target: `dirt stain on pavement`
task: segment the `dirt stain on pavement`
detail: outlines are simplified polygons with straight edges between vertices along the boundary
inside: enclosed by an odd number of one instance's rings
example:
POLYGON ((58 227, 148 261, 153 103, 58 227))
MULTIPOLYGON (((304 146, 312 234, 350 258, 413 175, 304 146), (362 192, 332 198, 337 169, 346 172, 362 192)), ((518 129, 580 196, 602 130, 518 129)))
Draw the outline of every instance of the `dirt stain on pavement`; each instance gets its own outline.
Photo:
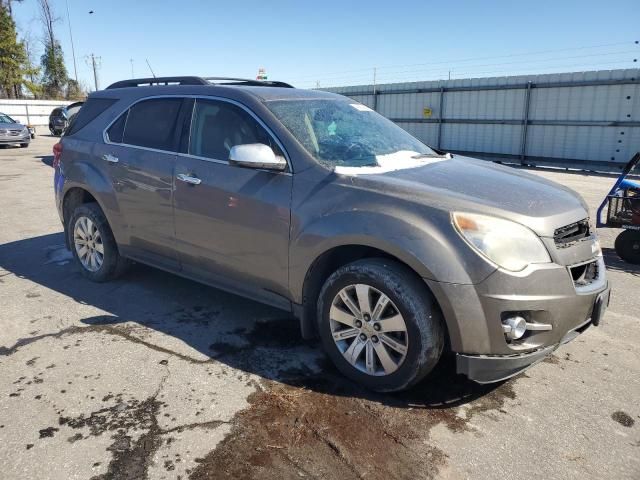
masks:
POLYGON ((621 425, 625 427, 632 427, 635 423, 634 419, 629 415, 626 413, 622 411, 615 411, 611 416, 612 419, 621 425))
POLYGON ((40 439, 53 437, 55 433, 55 432, 59 431, 59 429, 54 427, 49 427, 39 430, 39 437, 40 439))
POLYGON ((453 375, 445 367, 432 375, 431 379, 410 391, 392 395, 376 394, 360 389, 341 377, 328 365, 321 375, 299 377, 299 383, 290 380, 285 384, 267 380, 249 399, 250 407, 236 415, 231 433, 206 457, 198 460, 198 466, 189 474, 192 480, 232 478, 278 480, 306 478, 375 479, 434 478, 446 462, 446 454, 429 444, 429 431, 436 425, 443 424, 455 433, 471 430, 467 422, 478 413, 502 409, 506 400, 516 398, 510 383, 489 387, 477 385, 461 377, 453 375), (468 409, 456 408, 470 402, 468 409))
POLYGON ((267 390, 255 392, 250 398, 251 407, 238 415, 232 432, 216 449, 203 459, 191 475, 192 479, 254 478, 279 480, 306 477, 351 479, 356 478, 404 478, 430 476, 444 463, 444 455, 438 450, 423 443, 418 432, 419 425, 411 426, 409 422, 401 421, 373 402, 323 393, 281 385, 274 385, 267 390))
POLYGON ((132 418, 143 428, 147 428, 146 432, 133 443, 124 429, 120 429, 113 437, 114 441, 108 450, 112 452, 113 457, 108 466, 107 473, 93 477, 93 480, 119 479, 123 478, 140 479, 147 478, 147 471, 154 455, 162 442, 160 435, 160 431, 156 417, 161 404, 155 397, 151 397, 137 406, 133 412, 132 418))

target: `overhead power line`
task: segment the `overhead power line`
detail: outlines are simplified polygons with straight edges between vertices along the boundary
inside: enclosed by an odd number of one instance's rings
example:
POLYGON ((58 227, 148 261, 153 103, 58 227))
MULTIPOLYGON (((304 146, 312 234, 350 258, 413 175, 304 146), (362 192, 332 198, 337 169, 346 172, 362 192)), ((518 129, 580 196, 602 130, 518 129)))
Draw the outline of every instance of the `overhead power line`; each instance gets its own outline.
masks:
MULTIPOLYGON (((476 68, 481 68, 493 66, 514 65, 526 63, 527 64, 534 64, 545 63, 564 60, 570 60, 580 58, 600 57, 605 56, 622 55, 638 53, 632 50, 609 52, 592 54, 536 59, 519 60, 511 62, 492 63, 486 64, 459 65, 451 63, 446 66, 435 68, 425 68, 395 71, 391 72, 379 72, 378 76, 383 79, 404 74, 413 74, 417 75, 426 73, 431 74, 453 70, 476 68)), ((371 78, 371 74, 358 74, 360 75, 339 76, 341 77, 322 76, 321 80, 333 82, 343 80, 352 79, 371 78)), ((316 80, 300 83, 317 83, 317 79, 316 80)), ((634 58, 628 57, 632 60, 634 58)))
MULTIPOLYGON (((627 41, 620 42, 555 49, 551 49, 507 54, 490 56, 474 57, 441 61, 406 64, 387 65, 375 68, 379 75, 388 75, 401 68, 416 67, 441 66, 446 70, 464 67, 465 69, 471 65, 462 66, 458 64, 462 63, 494 59, 521 57, 534 57, 540 55, 552 53, 575 51, 582 51, 590 49, 598 49, 624 45, 629 46, 634 45, 638 45, 638 41, 627 41)), ((308 74, 296 78, 297 83, 316 83, 320 81, 324 83, 328 80, 332 82, 342 79, 371 78, 373 67, 331 72, 320 74, 308 74)), ((581 55, 540 59, 528 58, 519 62, 544 62, 565 58, 567 59, 574 58, 580 58, 592 56, 598 56, 611 55, 632 52, 597 52, 581 55)))
MULTIPOLYGON (((386 65, 375 67, 379 70, 419 66, 441 65, 471 61, 488 60, 500 58, 507 58, 519 56, 530 56, 543 54, 577 50, 582 50, 608 47, 625 45, 629 46, 634 45, 638 45, 639 41, 628 41, 604 44, 565 48, 523 52, 491 56, 475 57, 469 57, 462 59, 452 59, 440 61, 419 63, 386 65)), ((372 72, 372 67, 330 72, 329 76, 336 74, 363 72, 363 71, 372 72)), ((297 78, 302 79, 316 77, 313 75, 305 75, 297 78)))

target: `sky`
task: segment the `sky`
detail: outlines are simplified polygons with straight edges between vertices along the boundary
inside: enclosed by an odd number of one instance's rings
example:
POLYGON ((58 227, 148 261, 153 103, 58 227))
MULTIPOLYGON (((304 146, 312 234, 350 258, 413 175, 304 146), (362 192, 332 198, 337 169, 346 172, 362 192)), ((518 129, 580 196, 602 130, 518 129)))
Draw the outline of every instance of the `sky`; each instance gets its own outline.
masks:
MULTIPOLYGON (((79 80, 93 90, 94 84, 89 55, 99 57, 98 79, 100 88, 123 78, 151 76, 147 60, 157 76, 181 75, 255 77, 260 66, 265 68, 269 79, 285 81, 303 88, 371 84, 375 69, 376 83, 456 78, 484 77, 517 74, 628 68, 637 68, 640 64, 640 22, 640 0, 539 0, 534 2, 478 0, 457 1, 345 0, 301 1, 129 0, 49 0, 57 16, 54 32, 62 45, 69 77, 75 77, 66 7, 68 3, 79 80)), ((36 0, 25 0, 12 6, 20 35, 29 37, 40 56, 43 36, 36 0)))

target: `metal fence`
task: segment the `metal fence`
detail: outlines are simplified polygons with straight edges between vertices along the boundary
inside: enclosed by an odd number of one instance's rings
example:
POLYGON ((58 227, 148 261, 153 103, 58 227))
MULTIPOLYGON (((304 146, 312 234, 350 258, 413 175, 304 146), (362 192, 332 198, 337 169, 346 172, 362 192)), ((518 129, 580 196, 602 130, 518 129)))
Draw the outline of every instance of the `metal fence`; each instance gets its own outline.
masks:
POLYGON ((555 74, 417 82, 328 88, 324 90, 342 94, 367 105, 398 124, 429 145, 449 151, 513 163, 604 171, 618 171, 640 147, 640 69, 555 74))
POLYGON ((8 99, 0 99, 0 112, 4 113, 21 123, 36 126, 48 126, 48 119, 51 112, 55 107, 59 106, 70 105, 71 101, 42 100, 8 99))

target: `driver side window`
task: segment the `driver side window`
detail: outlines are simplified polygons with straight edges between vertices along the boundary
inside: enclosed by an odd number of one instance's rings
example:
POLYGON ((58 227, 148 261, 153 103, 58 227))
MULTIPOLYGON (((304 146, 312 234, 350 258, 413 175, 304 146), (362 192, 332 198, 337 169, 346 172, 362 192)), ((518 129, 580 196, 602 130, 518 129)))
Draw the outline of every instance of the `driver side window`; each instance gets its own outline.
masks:
POLYGON ((224 161, 228 161, 231 148, 237 145, 260 143, 270 146, 273 150, 276 156, 283 156, 282 152, 275 141, 253 117, 240 107, 227 102, 215 100, 196 99, 192 121, 188 153, 195 156, 224 161))

